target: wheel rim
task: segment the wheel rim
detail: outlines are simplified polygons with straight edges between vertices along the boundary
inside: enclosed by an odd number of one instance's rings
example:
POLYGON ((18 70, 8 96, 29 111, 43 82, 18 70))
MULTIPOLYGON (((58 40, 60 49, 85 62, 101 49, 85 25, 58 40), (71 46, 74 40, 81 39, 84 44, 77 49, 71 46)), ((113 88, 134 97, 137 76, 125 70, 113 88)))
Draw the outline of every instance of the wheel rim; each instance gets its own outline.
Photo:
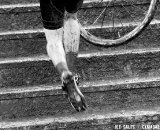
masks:
POLYGON ((111 40, 113 39, 110 39, 100 38, 93 35, 82 27, 82 25, 80 25, 81 29, 81 35, 87 40, 96 45, 110 46, 113 45, 121 44, 135 37, 136 36, 149 24, 153 17, 153 15, 155 11, 157 0, 151 0, 150 5, 148 8, 148 10, 144 17, 143 21, 136 27, 130 32, 119 38, 115 39, 111 40))

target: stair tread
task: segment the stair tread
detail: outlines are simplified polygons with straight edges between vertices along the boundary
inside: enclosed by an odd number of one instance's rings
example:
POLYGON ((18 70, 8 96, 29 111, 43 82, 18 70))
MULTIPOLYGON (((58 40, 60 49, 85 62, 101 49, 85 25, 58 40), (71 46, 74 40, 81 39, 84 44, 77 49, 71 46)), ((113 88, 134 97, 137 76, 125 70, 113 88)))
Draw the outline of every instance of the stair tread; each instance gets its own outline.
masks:
MULTIPOLYGON (((117 79, 109 81, 105 80, 92 81, 88 82, 84 82, 80 83, 80 86, 81 90, 85 93, 90 92, 94 92, 107 91, 114 90, 133 89, 147 88, 154 87, 158 87, 160 84, 160 77, 145 77, 141 78, 135 78, 117 79)), ((53 85, 46 85, 34 86, 19 88, 11 88, 3 89, 5 88, 0 89, 0 100, 5 100, 16 99, 32 97, 41 97, 55 95, 61 95, 65 93, 61 90, 61 84, 55 84, 53 85)))
MULTIPOLYGON (((44 33, 43 28, 39 28, 37 29, 31 29, 19 30, 5 31, 1 31, 0 33, 0 37, 6 36, 10 36, 13 35, 11 36, 20 35, 35 34, 44 33)), ((92 26, 87 26, 83 28, 90 30, 91 29, 96 29, 101 28, 103 29, 111 27, 109 26, 111 25, 106 26, 108 25, 105 26, 104 24, 103 28, 100 23, 92 26)), ((127 21, 125 22, 122 21, 121 25, 123 23, 123 27, 127 27, 129 26, 131 27, 136 25, 140 23, 137 23, 135 24, 127 21)), ((150 24, 151 25, 155 25, 159 24, 158 25, 160 24, 160 20, 158 19, 153 19, 150 24)), ((114 26, 116 28, 120 27, 121 26, 119 23, 115 23, 114 26)))
MULTIPOLYGON (((40 6, 39 1, 36 1, 36 0, 32 2, 27 2, 25 3, 21 2, 23 3, 18 2, 20 3, 16 3, 10 4, 12 3, 6 4, 2 4, 0 7, 0 9, 4 9, 17 8, 26 8, 31 7, 29 8, 34 7, 39 7, 40 6)), ((99 2, 99 0, 93 0, 95 1, 91 0, 84 0, 82 8, 85 7, 91 7, 91 5, 89 5, 89 4, 97 2, 99 2)), ((143 1, 139 1, 138 3, 142 3, 142 4, 147 2, 148 4, 148 1, 146 0, 145 1, 141 2, 143 1)), ((106 0, 104 1, 102 2, 104 3, 108 1, 110 0, 106 0)), ((115 2, 118 2, 116 3, 120 2, 120 0, 115 2)), ((99 5, 100 7, 100 4, 99 5)))
MULTIPOLYGON (((158 49, 158 47, 156 48, 145 48, 129 49, 112 50, 106 51, 105 50, 99 51, 87 51, 89 52, 83 51, 79 52, 77 59, 78 58, 89 58, 96 57, 113 56, 123 55, 134 54, 138 54, 153 53, 160 52, 160 46, 158 49)), ((7 64, 25 63, 32 62, 49 61, 51 61, 51 60, 48 56, 47 54, 46 54, 41 54, 41 55, 25 56, 20 57, 6 58, 0 58, 0 65, 7 64)))
POLYGON ((83 126, 83 122, 87 122, 87 124, 91 123, 93 125, 100 125, 109 124, 115 122, 111 119, 117 119, 119 120, 115 120, 116 123, 122 123, 122 120, 126 122, 136 120, 136 122, 140 121, 144 121, 144 122, 148 120, 147 117, 147 115, 150 120, 154 120, 157 119, 156 115, 159 115, 160 113, 159 107, 149 108, 145 107, 147 108, 139 109, 127 109, 112 111, 101 110, 99 111, 87 111, 80 113, 74 113, 69 115, 53 116, 42 117, 32 118, 26 118, 15 120, 5 120, 1 122, 0 123, 0 128, 12 128, 17 127, 15 128, 22 127, 31 127, 38 126, 52 125, 56 125, 57 122, 59 126, 65 125, 63 126, 65 126, 70 123, 74 123, 81 122, 83 126))
MULTIPOLYGON (((116 51, 106 51, 86 52, 81 52, 78 56, 76 63, 75 61, 75 65, 78 74, 80 74, 82 81, 101 80, 108 80, 130 78, 150 76, 160 76, 159 70, 160 71, 158 63, 160 59, 159 57, 160 53, 159 48, 151 48, 149 49, 144 49, 116 51)), ((41 55, 39 56, 31 57, 11 58, 1 59, 0 63, 1 73, 2 73, 1 80, 2 80, 1 85, 3 88, 14 87, 20 87, 34 85, 43 85, 47 83, 50 84, 54 84, 60 82, 60 77, 53 65, 53 64, 47 55, 41 55)))
MULTIPOLYGON (((1 45, 0 54, 0 60, 4 60, 1 58, 6 58, 25 57, 29 57, 39 55, 47 55, 46 49, 46 45, 47 43, 43 33, 42 32, 44 31, 41 31, 41 33, 37 31, 38 32, 31 33, 31 31, 27 32, 23 32, 22 30, 21 35, 19 31, 19 33, 8 34, 3 36, 5 40, 3 40, 0 37, 1 42, 0 47, 1 45), (11 37, 8 35, 12 35, 11 37), (10 40, 13 39, 15 40, 10 40)), ((155 29, 157 30, 146 30, 138 37, 132 41, 126 44, 119 46, 109 47, 105 47, 95 46, 87 42, 82 38, 81 37, 80 44, 80 52, 82 52, 89 51, 94 53, 96 51, 105 51, 112 54, 121 54, 121 52, 129 53, 136 53, 136 51, 142 51, 148 49, 154 50, 159 48, 158 40, 160 29, 155 29)))
MULTIPOLYGON (((31 29, 43 28, 43 25, 42 25, 40 12, 39 5, 38 3, 32 3, 32 2, 28 4, 23 3, 25 4, 4 5, 0 6, 0 16, 1 18, 0 23, 4 25, 0 27, 1 32, 4 31, 16 30, 31 29)), ((79 14, 81 15, 78 15, 80 20, 84 21, 85 20, 92 15, 96 15, 92 17, 97 17, 97 16, 96 12, 100 12, 99 11, 95 11, 95 13, 90 15, 89 14, 89 13, 86 14, 83 8, 79 11, 79 14)), ((123 24, 123 26, 130 26, 131 22, 133 25, 133 20, 130 20, 130 24, 123 24)), ((121 20, 121 22, 126 21, 126 18, 123 17, 121 20)), ((90 12, 94 12, 90 10, 94 10, 89 8, 86 9, 90 12)), ((106 19, 105 20, 108 24, 109 20, 106 19)), ((159 19, 159 17, 157 14, 156 17, 157 18, 159 19)), ((90 4, 91 7, 94 4, 90 4)), ((91 18, 90 18, 91 19, 90 21, 94 20, 91 18)), ((138 1, 141 2, 143 1, 138 1)), ((85 3, 84 6, 86 5, 85 3)), ((98 8, 97 10, 99 10, 98 8)), ((135 14, 137 14, 136 12, 135 14)), ((144 5, 145 7, 145 4, 144 5)), ((82 23, 83 25, 83 22, 82 23)))

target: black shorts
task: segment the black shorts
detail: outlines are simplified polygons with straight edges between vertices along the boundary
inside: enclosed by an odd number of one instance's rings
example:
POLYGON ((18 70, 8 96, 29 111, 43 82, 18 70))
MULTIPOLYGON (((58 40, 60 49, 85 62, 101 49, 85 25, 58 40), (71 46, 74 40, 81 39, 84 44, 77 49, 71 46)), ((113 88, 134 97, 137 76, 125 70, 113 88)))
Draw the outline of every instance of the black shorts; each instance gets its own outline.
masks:
POLYGON ((74 13, 77 12, 82 5, 83 4, 83 0, 40 0, 40 4, 42 19, 44 27, 44 28, 49 29, 58 29, 62 27, 63 26, 64 14, 65 10, 70 13, 74 13))

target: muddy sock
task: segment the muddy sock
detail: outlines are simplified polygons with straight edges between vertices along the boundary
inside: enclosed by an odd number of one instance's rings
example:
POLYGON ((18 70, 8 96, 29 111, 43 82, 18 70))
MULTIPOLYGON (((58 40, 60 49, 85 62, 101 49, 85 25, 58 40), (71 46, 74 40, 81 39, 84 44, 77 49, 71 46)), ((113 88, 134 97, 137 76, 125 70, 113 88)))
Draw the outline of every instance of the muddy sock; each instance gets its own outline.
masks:
POLYGON ((77 71, 76 67, 77 61, 77 56, 78 54, 74 52, 70 52, 66 53, 66 58, 68 67, 71 72, 76 73, 77 71))
POLYGON ((69 71, 69 70, 66 63, 62 62, 60 62, 60 63, 56 65, 56 68, 60 74, 61 76, 64 71, 69 71))

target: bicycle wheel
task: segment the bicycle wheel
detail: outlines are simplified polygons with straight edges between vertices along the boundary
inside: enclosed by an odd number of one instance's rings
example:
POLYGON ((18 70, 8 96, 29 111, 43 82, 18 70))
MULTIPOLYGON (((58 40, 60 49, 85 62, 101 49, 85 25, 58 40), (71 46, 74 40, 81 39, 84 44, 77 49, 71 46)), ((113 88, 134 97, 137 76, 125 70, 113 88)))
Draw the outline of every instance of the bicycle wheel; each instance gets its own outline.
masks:
POLYGON ((80 23, 81 29, 81 35, 87 40, 96 45, 108 46, 117 45, 121 44, 135 37, 150 23, 153 18, 156 8, 157 0, 84 0, 84 5, 79 13, 78 18, 80 23))

